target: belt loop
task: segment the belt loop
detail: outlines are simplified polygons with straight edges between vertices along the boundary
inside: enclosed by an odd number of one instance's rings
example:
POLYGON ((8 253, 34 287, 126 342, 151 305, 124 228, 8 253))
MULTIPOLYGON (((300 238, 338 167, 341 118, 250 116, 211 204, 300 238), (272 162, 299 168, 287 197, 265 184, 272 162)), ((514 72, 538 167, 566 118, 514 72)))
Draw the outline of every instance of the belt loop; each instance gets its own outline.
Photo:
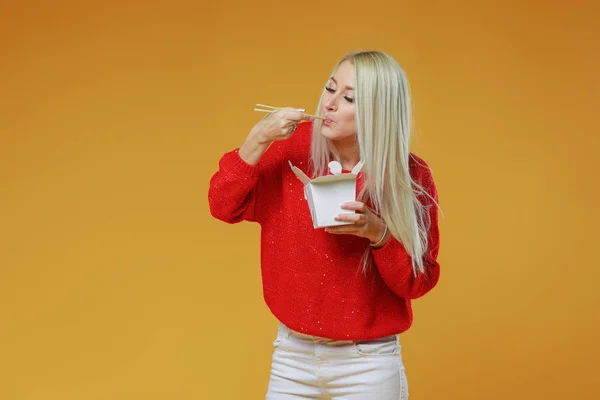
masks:
POLYGON ((290 335, 290 330, 287 326, 282 323, 280 323, 280 330, 282 334, 282 338, 287 339, 289 339, 290 335))
POLYGON ((285 332, 285 338, 288 339, 290 338, 291 334, 291 333, 290 329, 286 326, 284 324, 285 332))

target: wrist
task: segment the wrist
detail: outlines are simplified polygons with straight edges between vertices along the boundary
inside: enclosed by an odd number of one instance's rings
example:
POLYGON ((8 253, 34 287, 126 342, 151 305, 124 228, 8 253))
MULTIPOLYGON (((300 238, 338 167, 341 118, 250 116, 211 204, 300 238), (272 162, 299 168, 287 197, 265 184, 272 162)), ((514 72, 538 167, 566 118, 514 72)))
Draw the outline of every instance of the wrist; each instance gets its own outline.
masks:
POLYGON ((370 246, 374 248, 378 248, 382 247, 386 244, 389 237, 388 233, 389 233, 387 225, 384 223, 382 223, 382 227, 379 231, 379 235, 375 238, 371 238, 370 241, 370 246))
POLYGON ((250 132, 245 141, 239 150, 239 156, 248 164, 253 166, 258 164, 263 155, 270 146, 270 142, 265 142, 261 141, 259 134, 254 132, 250 132))
POLYGON ((253 129, 248 136, 248 140, 254 144, 256 146, 269 146, 272 142, 266 138, 263 131, 259 129, 253 129))

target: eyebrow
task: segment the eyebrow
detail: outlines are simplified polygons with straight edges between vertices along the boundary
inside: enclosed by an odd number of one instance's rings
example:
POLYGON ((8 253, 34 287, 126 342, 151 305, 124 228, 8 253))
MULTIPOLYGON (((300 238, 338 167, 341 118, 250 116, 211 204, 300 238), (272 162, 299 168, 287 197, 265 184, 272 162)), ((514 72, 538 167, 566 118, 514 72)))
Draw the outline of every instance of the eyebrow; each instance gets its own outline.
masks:
MULTIPOLYGON (((334 83, 338 84, 338 83, 334 77, 330 77, 330 78, 334 83)), ((350 90, 354 90, 354 88, 350 86, 348 86, 347 84, 346 89, 350 90)))

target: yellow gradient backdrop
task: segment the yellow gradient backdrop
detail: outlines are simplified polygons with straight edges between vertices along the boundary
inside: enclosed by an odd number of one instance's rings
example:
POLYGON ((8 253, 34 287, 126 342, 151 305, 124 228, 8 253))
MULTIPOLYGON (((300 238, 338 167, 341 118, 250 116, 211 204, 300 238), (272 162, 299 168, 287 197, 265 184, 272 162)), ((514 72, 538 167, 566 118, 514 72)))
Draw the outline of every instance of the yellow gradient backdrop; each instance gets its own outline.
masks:
POLYGON ((313 109, 332 66, 347 51, 367 48, 387 51, 405 67, 414 93, 416 138, 413 149, 433 167, 443 209, 440 284, 432 293, 415 302, 415 323, 401 339, 412 399, 600 399, 597 378, 600 334, 598 246, 600 145, 597 116, 600 101, 598 4, 591 1, 418 1, 192 2, 168 1, 42 2, 2 2, 0 25, 0 398, 9 400, 190 399, 264 399, 276 323, 263 302, 259 265, 259 228, 252 224, 227 225, 211 218, 207 203, 208 182, 222 153, 240 145, 253 124, 262 116, 252 111, 255 102, 313 109))

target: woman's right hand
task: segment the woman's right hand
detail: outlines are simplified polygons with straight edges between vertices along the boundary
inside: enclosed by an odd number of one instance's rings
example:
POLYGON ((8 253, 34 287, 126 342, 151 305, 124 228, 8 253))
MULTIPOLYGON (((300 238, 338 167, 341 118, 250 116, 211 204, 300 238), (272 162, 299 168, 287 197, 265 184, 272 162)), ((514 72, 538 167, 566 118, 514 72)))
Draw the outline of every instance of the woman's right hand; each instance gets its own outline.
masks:
POLYGON ((263 144, 270 144, 271 142, 285 140, 292 136, 299 123, 303 121, 312 121, 314 118, 305 114, 303 109, 297 109, 289 107, 270 113, 253 127, 249 135, 257 139, 258 143, 263 144))
POLYGON ((292 136, 298 124, 302 121, 312 121, 314 118, 304 114, 304 110, 300 110, 292 108, 286 108, 268 114, 252 128, 245 141, 239 150, 239 156, 247 163, 251 165, 257 165, 263 155, 274 141, 280 141, 285 140, 292 136))

